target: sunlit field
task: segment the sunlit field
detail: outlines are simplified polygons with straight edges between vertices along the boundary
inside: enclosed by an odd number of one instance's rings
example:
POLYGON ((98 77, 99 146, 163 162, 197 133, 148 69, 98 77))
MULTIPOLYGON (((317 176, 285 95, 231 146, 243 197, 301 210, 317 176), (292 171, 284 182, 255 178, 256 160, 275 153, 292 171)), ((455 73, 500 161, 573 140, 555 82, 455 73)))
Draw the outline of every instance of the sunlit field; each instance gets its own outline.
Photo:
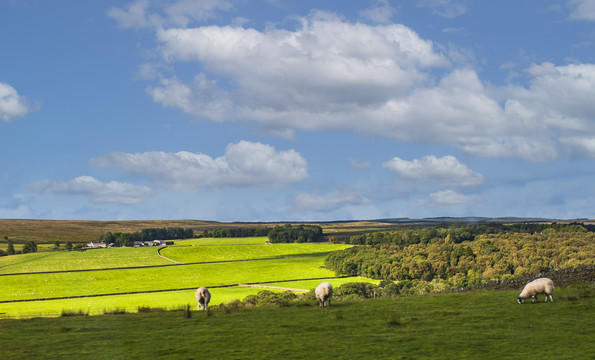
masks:
MULTIPOLYGON (((236 299, 241 299, 263 289, 243 287, 227 287, 239 284, 264 283, 268 286, 293 288, 304 291, 314 288, 321 278, 335 278, 335 273, 323 268, 324 259, 330 252, 349 247, 344 245, 326 244, 263 244, 263 238, 227 239, 222 245, 209 244, 201 247, 200 239, 175 242, 190 246, 175 245, 161 249, 163 255, 180 263, 176 264, 157 255, 158 247, 96 249, 84 251, 65 251, 8 256, 0 258, 0 316, 43 316, 60 314, 63 309, 99 314, 115 309, 134 311, 139 307, 170 308, 194 303, 193 290, 200 286, 212 287, 214 305, 236 299), (282 281, 316 279, 311 281, 288 283, 282 281), (252 244, 257 239, 259 245, 252 244)), ((338 279, 338 283, 344 283, 345 279, 338 279)), ((208 242, 221 239, 204 239, 208 242)), ((282 290, 271 288, 274 292, 282 290)))

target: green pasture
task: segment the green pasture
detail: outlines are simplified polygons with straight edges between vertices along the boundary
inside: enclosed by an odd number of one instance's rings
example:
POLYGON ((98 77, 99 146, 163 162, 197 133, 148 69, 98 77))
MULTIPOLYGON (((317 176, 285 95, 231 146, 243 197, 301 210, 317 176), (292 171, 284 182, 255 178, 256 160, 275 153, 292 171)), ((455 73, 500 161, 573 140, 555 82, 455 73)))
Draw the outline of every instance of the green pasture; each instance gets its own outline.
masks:
MULTIPOLYGON (((38 252, 42 252, 53 251, 54 249, 54 245, 52 244, 37 244, 37 248, 38 252)), ((24 245, 23 243, 14 243, 13 246, 15 250, 15 251, 19 251, 23 249, 24 245)), ((4 243, 0 243, 0 250, 7 251, 8 247, 8 243, 6 242, 2 242, 4 243)), ((61 248, 64 249, 64 244, 61 244, 61 248)))
POLYGON ((311 255, 327 255, 331 252, 341 250, 352 246, 353 245, 320 244, 312 244, 305 243, 301 244, 281 244, 259 245, 241 245, 202 246, 184 247, 173 246, 165 248, 160 252, 163 256, 176 261, 185 263, 214 261, 233 260, 257 259, 288 256, 311 255))
POLYGON ((180 311, 91 316, 0 320, 0 359, 65 358, 104 359, 179 359, 200 358, 227 359, 370 359, 592 359, 595 352, 595 286, 556 289, 556 302, 518 305, 515 301, 519 291, 486 291, 467 293, 399 297, 380 299, 334 301, 332 307, 321 309, 315 304, 285 307, 268 306, 245 309, 222 309, 205 312, 192 311, 189 319, 180 311))
POLYGON ((260 245, 264 244, 268 241, 268 237, 246 237, 242 238, 203 238, 183 240, 175 240, 174 243, 176 245, 260 245))
POLYGON ((325 277, 334 277, 334 272, 321 268, 325 256, 313 257, 302 257, 240 262, 174 266, 156 268, 124 269, 101 271, 55 273, 45 274, 33 274, 4 276, 0 278, 0 301, 8 300, 46 298, 140 291, 188 288, 202 286, 213 286, 252 282, 271 281, 325 277))
MULTIPOLYGON (((190 304, 193 309, 197 306, 194 296, 195 289, 189 290, 106 296, 28 302, 0 304, 0 319, 4 317, 16 318, 21 317, 42 316, 53 317, 58 316, 64 311, 89 313, 89 315, 102 315, 106 311, 117 309, 129 312, 136 312, 139 307, 145 307, 170 310, 190 304)), ((225 304, 236 299, 242 299, 249 295, 252 295, 264 290, 279 292, 284 290, 270 287, 278 287, 296 289, 307 291, 314 289, 322 280, 310 280, 308 281, 282 282, 269 284, 265 284, 261 287, 247 287, 243 286, 214 288, 209 288, 212 295, 211 305, 225 304)), ((329 279, 336 287, 348 282, 360 281, 379 283, 377 281, 356 277, 347 278, 329 279)))
POLYGON ((64 251, 45 253, 27 254, 15 256, 0 257, 0 274, 31 272, 58 271, 67 271, 89 269, 98 269, 155 265, 167 265, 173 263, 156 255, 158 247, 144 247, 142 248, 124 248, 92 249, 84 251, 64 251), (19 262, 21 256, 28 259, 39 258, 34 261, 19 262))

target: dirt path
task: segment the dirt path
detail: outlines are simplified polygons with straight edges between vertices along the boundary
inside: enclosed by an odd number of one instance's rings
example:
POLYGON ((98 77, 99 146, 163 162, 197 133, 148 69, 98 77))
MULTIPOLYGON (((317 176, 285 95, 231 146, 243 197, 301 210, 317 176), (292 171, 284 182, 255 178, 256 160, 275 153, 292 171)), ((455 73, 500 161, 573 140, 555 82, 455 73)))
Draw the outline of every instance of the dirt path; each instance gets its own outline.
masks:
POLYGON ((158 256, 173 263, 180 264, 184 264, 183 262, 179 262, 164 256, 161 254, 161 250, 162 250, 168 247, 166 246, 165 246, 158 248, 157 251, 158 256))

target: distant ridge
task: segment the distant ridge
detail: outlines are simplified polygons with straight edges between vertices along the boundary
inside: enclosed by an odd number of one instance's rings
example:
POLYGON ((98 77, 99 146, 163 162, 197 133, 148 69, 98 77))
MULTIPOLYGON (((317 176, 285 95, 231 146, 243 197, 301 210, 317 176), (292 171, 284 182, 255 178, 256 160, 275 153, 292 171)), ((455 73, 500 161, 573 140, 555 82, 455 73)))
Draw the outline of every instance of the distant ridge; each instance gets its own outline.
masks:
POLYGON ((399 224, 419 224, 421 223, 426 224, 453 223, 464 224, 487 223, 514 223, 537 222, 543 222, 564 221, 560 219, 542 218, 509 217, 432 217, 430 218, 415 219, 407 218, 390 218, 371 220, 373 221, 382 223, 399 224))

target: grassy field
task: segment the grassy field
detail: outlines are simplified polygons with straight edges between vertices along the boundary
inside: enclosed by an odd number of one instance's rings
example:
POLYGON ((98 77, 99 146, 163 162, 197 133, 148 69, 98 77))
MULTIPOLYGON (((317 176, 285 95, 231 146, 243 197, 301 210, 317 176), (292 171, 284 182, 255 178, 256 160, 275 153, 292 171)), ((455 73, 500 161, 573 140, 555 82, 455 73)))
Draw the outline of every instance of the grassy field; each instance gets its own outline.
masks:
POLYGON ((333 244, 305 244, 286 244, 264 245, 247 245, 243 246, 233 245, 207 246, 179 247, 175 246, 169 247, 161 251, 162 255, 173 260, 186 263, 209 261, 235 260, 256 259, 269 258, 282 256, 317 255, 327 256, 331 252, 341 250, 352 246, 351 245, 333 244))
POLYGON ((515 301, 518 291, 488 291, 469 293, 400 297, 385 299, 335 301, 331 308, 320 309, 315 305, 283 307, 274 306, 232 310, 224 309, 206 312, 193 311, 188 319, 183 312, 166 312, 10 320, 0 320, 0 359, 59 359, 75 357, 87 359, 177 359, 202 358, 225 359, 306 359, 438 359, 592 359, 595 352, 595 287, 556 289, 556 302, 518 305, 515 301))
MULTIPOLYGON (((158 256, 157 247, 96 249, 84 251, 65 251, 8 256, 0 258, 0 316, 8 317, 31 316, 50 316, 60 314, 63 309, 100 314, 105 310, 124 308, 129 312, 141 306, 170 308, 195 302, 192 290, 202 285, 214 288, 213 304, 242 298, 260 291, 256 288, 216 288, 238 284, 335 277, 334 273, 322 267, 325 258, 329 252, 345 248, 343 244, 285 244, 263 245, 264 238, 237 239, 228 239, 215 245, 217 239, 204 239, 205 244, 197 240, 178 241, 176 245, 161 250, 164 255, 182 263, 207 262, 199 264, 180 265, 158 256)), ((275 285, 306 290, 314 288, 318 279, 295 286, 275 285)))

